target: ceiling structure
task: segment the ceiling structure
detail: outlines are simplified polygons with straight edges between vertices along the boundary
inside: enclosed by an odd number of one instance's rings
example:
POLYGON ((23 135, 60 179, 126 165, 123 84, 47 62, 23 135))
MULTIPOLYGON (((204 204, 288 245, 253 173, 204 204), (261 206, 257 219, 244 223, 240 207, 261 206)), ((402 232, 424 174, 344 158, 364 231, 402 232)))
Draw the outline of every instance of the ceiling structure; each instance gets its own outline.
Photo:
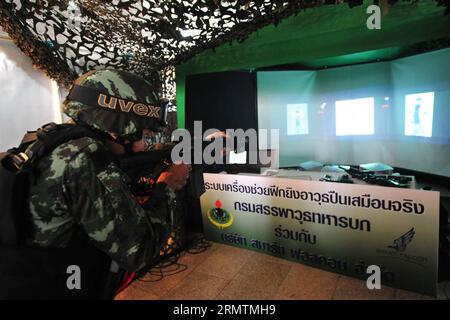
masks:
POLYGON ((345 6, 324 6, 301 12, 294 16, 284 19, 277 27, 270 25, 253 32, 244 42, 234 41, 228 44, 224 44, 212 50, 205 50, 184 63, 177 66, 177 72, 188 74, 244 69, 258 69, 271 67, 315 69, 350 64, 388 60, 404 56, 442 48, 450 45, 450 15, 446 15, 446 8, 438 6, 433 0, 412 2, 404 1, 389 7, 381 18, 381 30, 368 30, 366 23, 369 16, 366 9, 371 5, 372 1, 365 1, 363 5, 352 8, 345 6))
MULTIPOLYGON (((239 0, 116 0, 109 1, 92 0, 1 0, 0 5, 1 25, 23 52, 29 56, 35 65, 61 84, 68 85, 79 75, 94 68, 103 67, 111 67, 128 70, 139 74, 154 82, 161 78, 167 81, 158 83, 161 89, 161 96, 173 101, 175 92, 173 67, 187 61, 198 54, 208 49, 219 48, 225 43, 236 41, 241 43, 257 30, 269 25, 275 26, 285 19, 309 9, 324 6, 343 7, 348 8, 363 5, 363 0, 305 0, 301 1, 239 0)), ((450 0, 434 0, 434 6, 442 6, 448 14, 450 10, 450 0)), ((384 5, 393 4, 398 0, 380 0, 384 5)), ((421 1, 414 0, 407 3, 416 3, 421 1)), ((371 3, 379 4, 377 0, 371 3)))
POLYGON ((432 0, 411 2, 404 1, 388 6, 381 18, 381 29, 369 30, 366 24, 368 18, 367 9, 374 2, 365 0, 362 5, 351 8, 346 5, 323 6, 303 11, 280 22, 277 26, 268 25, 250 34, 244 42, 234 41, 222 45, 212 50, 205 50, 183 63, 176 66, 176 84, 178 123, 182 128, 185 120, 185 77, 192 74, 240 70, 315 70, 363 63, 380 62, 434 50, 450 47, 450 18, 445 7, 439 6, 432 0))
POLYGON ((113 67, 132 71, 148 78, 155 77, 154 71, 164 70, 165 74, 170 74, 170 70, 164 69, 187 59, 196 53, 234 39, 244 39, 248 34, 266 24, 274 23, 303 9, 317 5, 316 1, 267 1, 263 0, 249 1, 175 0, 171 1, 145 0, 115 0, 111 1, 91 0, 67 0, 63 1, 41 0, 2 0, 0 4, 0 11, 3 27, 23 51, 32 58, 33 62, 61 84, 69 85, 74 78, 88 70, 101 66, 113 67))

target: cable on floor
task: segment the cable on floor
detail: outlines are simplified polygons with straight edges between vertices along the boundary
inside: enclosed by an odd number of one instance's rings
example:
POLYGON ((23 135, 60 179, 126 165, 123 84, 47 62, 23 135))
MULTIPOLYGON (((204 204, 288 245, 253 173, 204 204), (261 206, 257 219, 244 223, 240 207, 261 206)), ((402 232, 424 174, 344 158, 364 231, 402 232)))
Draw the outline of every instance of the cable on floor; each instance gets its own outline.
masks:
POLYGON ((169 246, 165 250, 160 261, 150 269, 138 273, 137 281, 146 282, 156 282, 161 280, 165 277, 177 274, 188 269, 187 265, 179 263, 179 259, 187 253, 192 254, 199 254, 205 252, 211 245, 204 237, 202 234, 192 234, 185 245, 183 246, 176 240, 169 246))

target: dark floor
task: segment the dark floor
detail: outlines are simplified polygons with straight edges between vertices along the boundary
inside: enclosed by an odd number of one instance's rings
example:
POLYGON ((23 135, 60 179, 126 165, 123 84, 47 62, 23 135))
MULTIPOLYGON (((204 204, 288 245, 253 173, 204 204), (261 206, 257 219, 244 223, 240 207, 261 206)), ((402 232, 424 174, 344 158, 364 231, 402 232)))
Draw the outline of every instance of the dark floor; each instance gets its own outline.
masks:
MULTIPOLYGON (((173 275, 167 276, 160 280, 158 276, 149 274, 144 278, 135 282, 115 298, 119 300, 138 299, 147 299, 151 300, 166 299, 188 300, 233 299, 237 300, 246 299, 296 299, 332 299, 339 300, 346 299, 434 299, 434 298, 407 291, 386 287, 379 290, 368 290, 364 281, 344 276, 255 252, 211 242, 211 247, 203 253, 197 254, 184 254, 178 262, 189 267, 184 271, 173 275)), ((442 282, 439 286, 438 299, 446 299, 450 294, 450 285, 442 282)), ((165 270, 169 273, 174 269, 174 265, 165 270)))

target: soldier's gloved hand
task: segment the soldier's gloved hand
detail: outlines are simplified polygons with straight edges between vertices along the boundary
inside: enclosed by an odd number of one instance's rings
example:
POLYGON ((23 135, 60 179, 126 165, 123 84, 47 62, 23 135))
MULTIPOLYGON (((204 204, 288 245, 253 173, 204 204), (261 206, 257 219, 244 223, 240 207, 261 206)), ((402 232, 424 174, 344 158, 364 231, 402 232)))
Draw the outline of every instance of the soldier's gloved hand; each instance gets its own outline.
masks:
POLYGON ((189 173, 191 170, 191 166, 181 163, 183 164, 174 164, 167 170, 162 173, 158 178, 157 183, 162 182, 167 184, 171 188, 175 191, 181 190, 185 185, 189 177, 189 173))

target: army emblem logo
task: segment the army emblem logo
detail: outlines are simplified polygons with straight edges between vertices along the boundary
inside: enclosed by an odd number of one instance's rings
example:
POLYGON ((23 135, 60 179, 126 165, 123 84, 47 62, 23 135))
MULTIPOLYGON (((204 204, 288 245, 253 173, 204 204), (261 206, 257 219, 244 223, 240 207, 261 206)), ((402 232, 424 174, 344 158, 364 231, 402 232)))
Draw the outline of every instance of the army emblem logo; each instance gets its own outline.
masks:
POLYGON ((207 216, 210 222, 215 226, 220 229, 224 229, 231 226, 232 225, 234 221, 234 217, 231 213, 226 210, 222 208, 222 204, 220 200, 217 200, 215 203, 216 207, 211 209, 207 211, 207 216))

